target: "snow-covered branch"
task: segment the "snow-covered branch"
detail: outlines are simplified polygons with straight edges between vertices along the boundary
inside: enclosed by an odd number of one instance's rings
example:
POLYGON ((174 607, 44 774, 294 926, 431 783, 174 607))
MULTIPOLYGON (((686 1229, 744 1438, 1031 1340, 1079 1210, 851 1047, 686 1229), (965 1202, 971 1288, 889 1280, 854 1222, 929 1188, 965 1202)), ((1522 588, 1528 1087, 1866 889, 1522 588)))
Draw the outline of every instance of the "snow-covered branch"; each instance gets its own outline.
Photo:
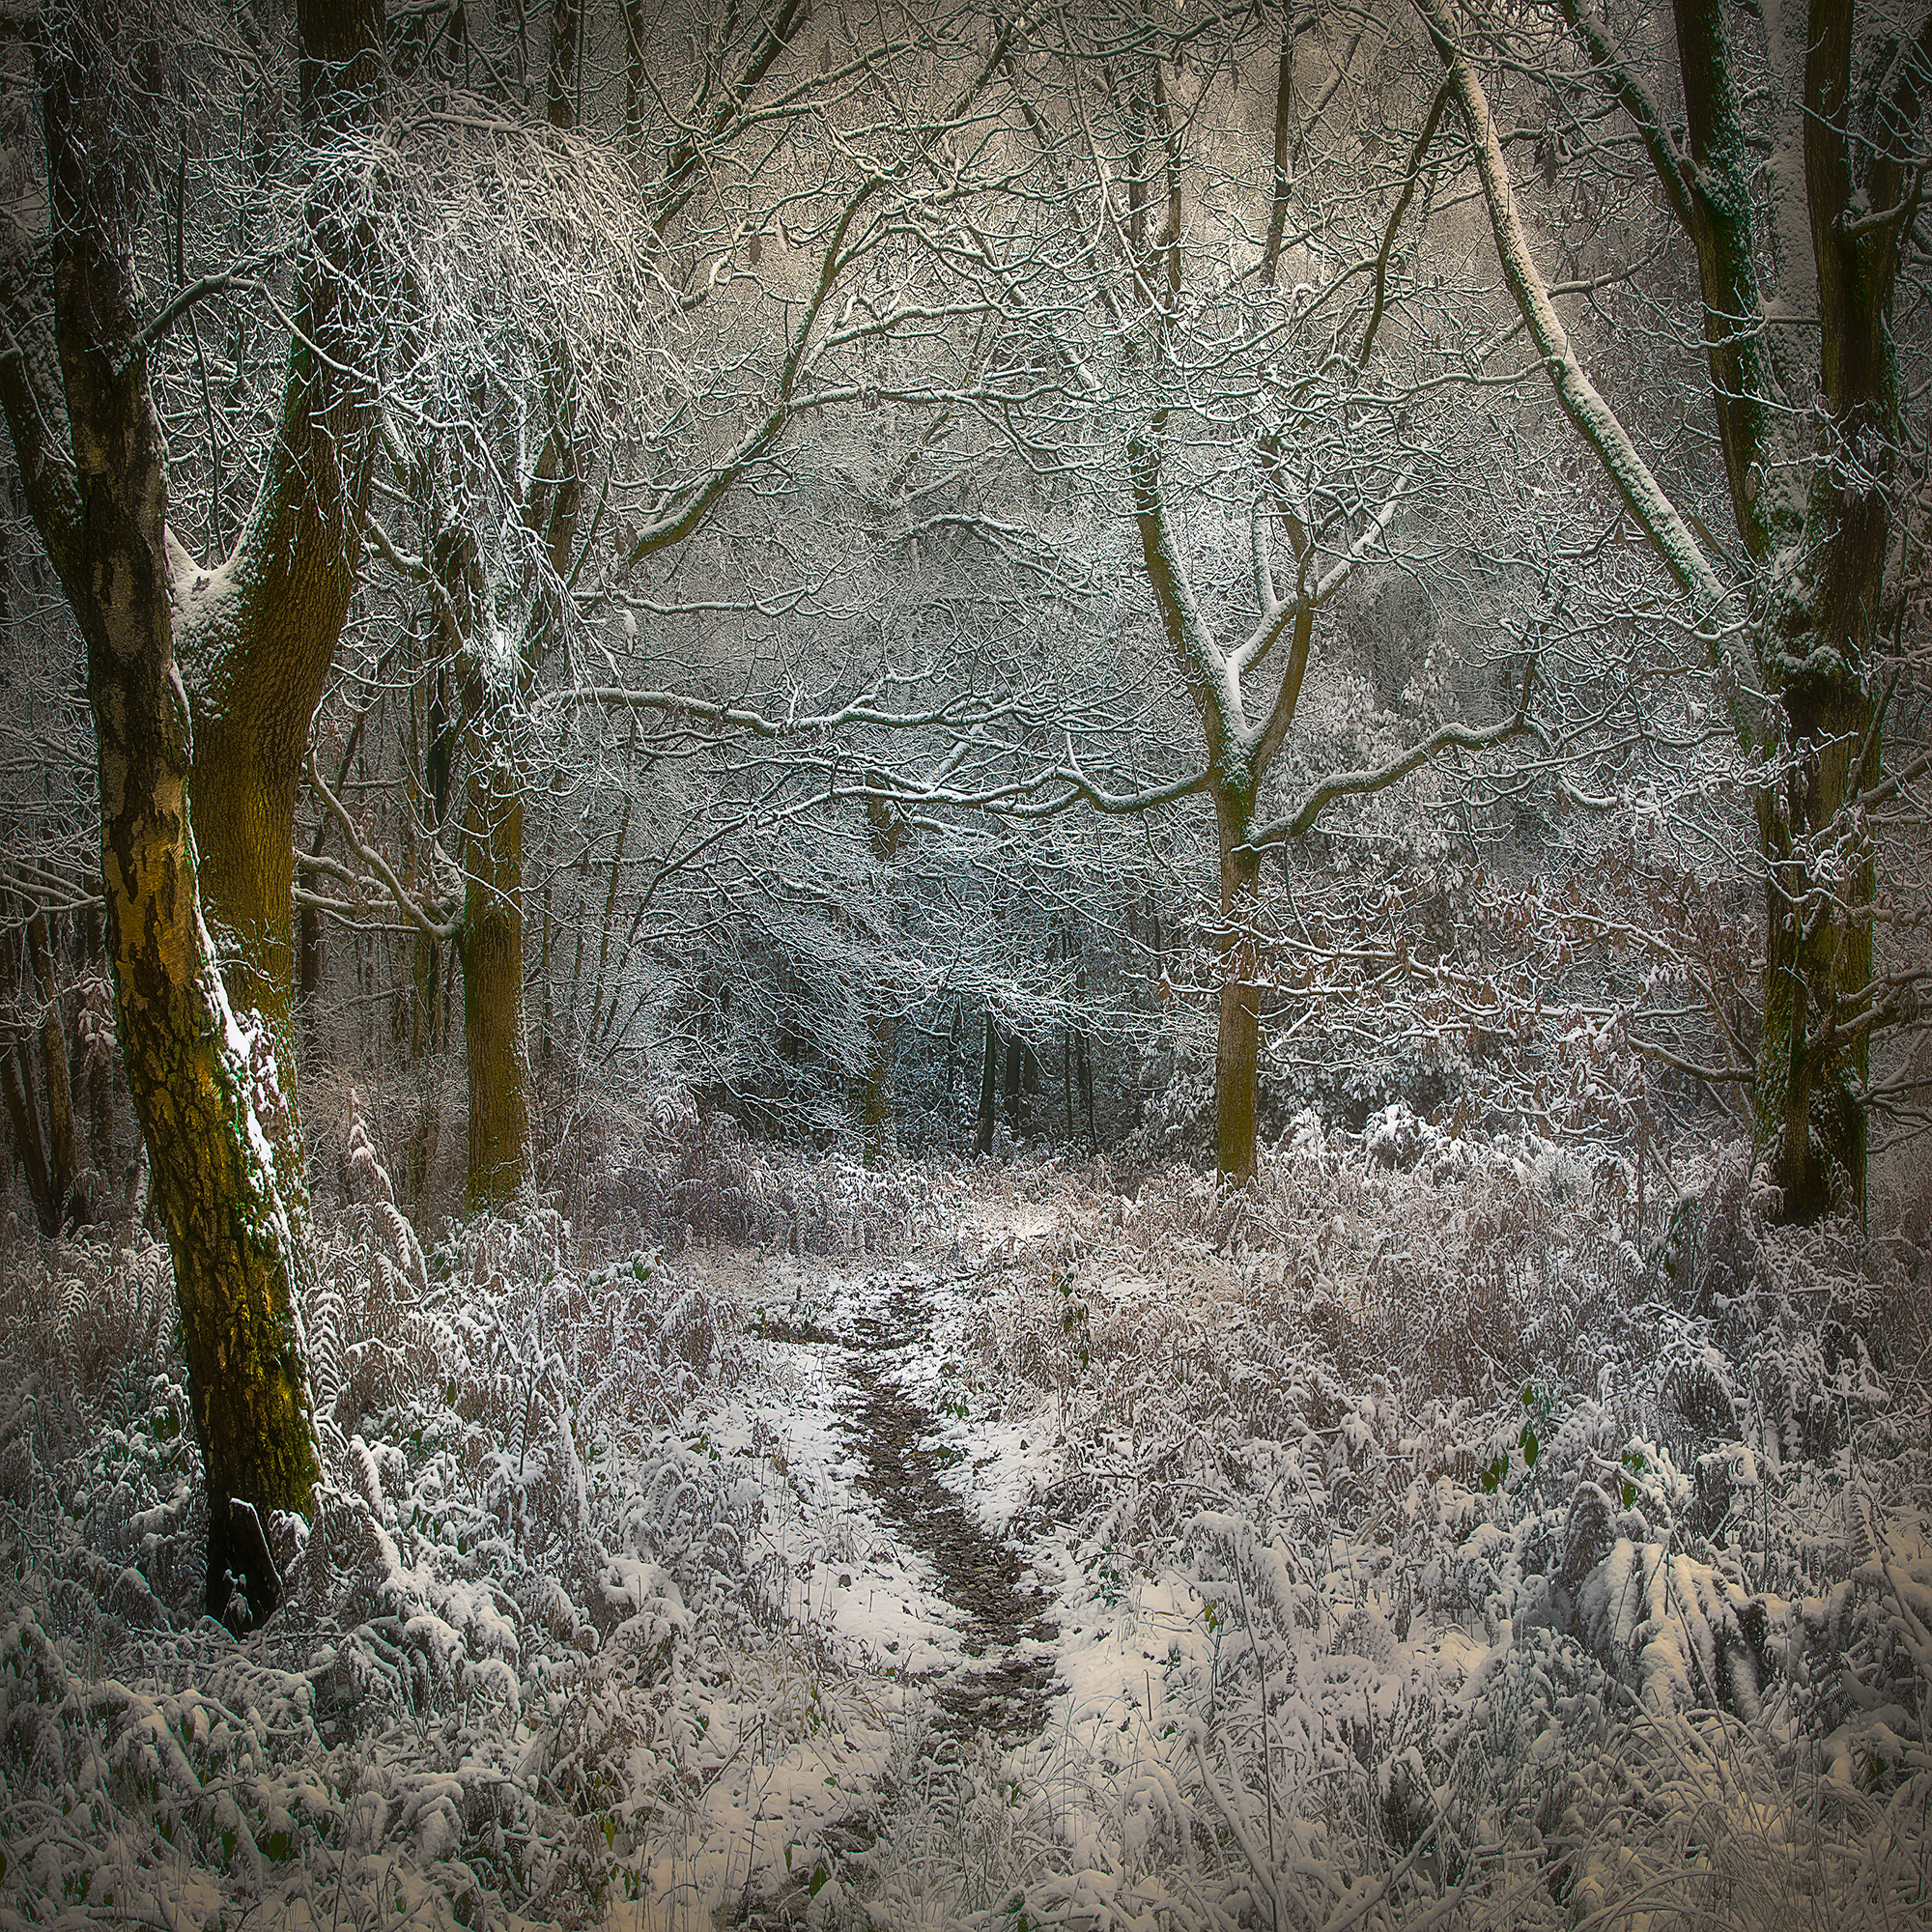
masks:
POLYGON ((415 928, 434 941, 454 939, 463 924, 462 902, 432 904, 407 890, 385 858, 364 839, 359 824, 321 776, 312 751, 307 763, 311 789, 335 821, 351 853, 368 869, 366 878, 322 855, 301 854, 302 867, 365 890, 373 881, 415 928))
POLYGON ((1589 379, 1555 310, 1530 250, 1487 94, 1457 42, 1446 0, 1412 0, 1449 76, 1463 109, 1504 277, 1545 363, 1561 406, 1595 454, 1673 577, 1703 612, 1722 603, 1725 589, 1694 534, 1643 460, 1617 416, 1589 379))
POLYGON ((1249 841, 1256 849, 1291 841, 1305 834, 1328 806, 1342 797, 1367 795, 1384 790, 1445 752, 1453 750, 1486 751, 1524 735, 1544 737, 1542 726, 1530 717, 1528 707, 1534 682, 1534 666, 1525 675, 1521 700, 1511 718, 1480 728, 1454 723, 1442 725, 1414 747, 1378 767, 1332 774, 1312 787, 1295 809, 1256 831, 1249 841))

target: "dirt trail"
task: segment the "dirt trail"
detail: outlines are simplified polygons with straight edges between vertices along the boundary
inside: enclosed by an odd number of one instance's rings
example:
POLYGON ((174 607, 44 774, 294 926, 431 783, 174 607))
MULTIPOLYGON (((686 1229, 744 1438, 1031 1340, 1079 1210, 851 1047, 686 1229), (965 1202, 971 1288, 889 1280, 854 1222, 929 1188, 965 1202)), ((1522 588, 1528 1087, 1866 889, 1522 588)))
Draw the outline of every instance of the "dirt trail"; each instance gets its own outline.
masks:
POLYGON ((898 1538, 932 1563, 944 1595, 966 1618, 962 1638, 970 1662, 933 1685, 943 1756, 955 1754, 963 1740, 980 1730, 1011 1743, 1036 1735, 1044 1723, 1046 1699, 1054 1692, 1056 1626, 1045 1618, 1045 1595, 1026 1580, 1024 1564, 1010 1546, 988 1533, 940 1478, 950 1457, 932 1443, 940 1425, 930 1408, 891 1379, 892 1363, 931 1343, 931 1321, 907 1280, 893 1283, 884 1319, 859 1316, 843 1344, 854 1393, 839 1406, 851 1443, 865 1463, 856 1483, 898 1538))
MULTIPOLYGON (((867 1313, 835 1308, 826 1315, 764 1322, 767 1336, 834 1353, 846 1386, 830 1399, 836 1425, 860 1465, 849 1479, 900 1547, 930 1564, 940 1596, 960 1615, 960 1642, 966 1661, 943 1670, 906 1674, 932 1697, 931 1760, 938 1766, 955 1765, 975 1736, 1011 1747, 1036 1737, 1046 1721, 1048 1700, 1064 1688, 1057 1674, 1058 1627, 1047 1614, 1048 1602, 1014 1547, 988 1532, 940 1475, 961 1453, 943 1443, 940 1417, 895 1373, 935 1350, 932 1311, 920 1291, 938 1287, 931 1272, 882 1273, 866 1282, 867 1313)), ((810 1916, 812 1867, 803 1862, 769 1894, 748 1891, 730 1904, 724 1922, 754 1932, 796 1926, 810 1916)), ((874 1792, 819 1832, 832 1867, 842 1875, 849 1861, 862 1860, 877 1836, 882 1793, 874 1792)))

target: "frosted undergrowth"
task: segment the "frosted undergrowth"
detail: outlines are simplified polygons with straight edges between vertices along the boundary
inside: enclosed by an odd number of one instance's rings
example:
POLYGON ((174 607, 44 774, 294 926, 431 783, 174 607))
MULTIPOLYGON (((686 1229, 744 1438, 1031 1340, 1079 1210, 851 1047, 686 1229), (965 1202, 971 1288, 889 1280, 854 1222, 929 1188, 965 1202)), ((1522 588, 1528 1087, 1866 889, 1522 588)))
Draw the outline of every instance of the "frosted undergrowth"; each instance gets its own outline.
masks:
MULTIPOLYGON (((1536 1144, 1472 1149, 1408 1119, 1336 1137, 1304 1121, 1237 1202, 1175 1170, 1122 1200, 1100 1165, 922 1176, 918 1250, 907 1254, 903 1184, 837 1259, 735 1248, 584 1262, 602 1239, 541 1211, 478 1223, 426 1252, 396 1207, 369 1134, 352 1122, 307 1326, 327 1479, 313 1522, 272 1524, 288 1605, 243 1645, 196 1616, 203 1525, 164 1257, 144 1241, 46 1247, 14 1239, 0 1260, 0 1921, 171 1925, 583 1923, 1184 1928, 1910 1923, 1927 1909, 1932 1604, 1923 1240, 1774 1232, 1735 1152, 1640 1213, 1631 1172, 1536 1144), (1037 1738, 940 1740, 927 1693, 959 1662, 961 1620, 919 1548, 889 1534, 855 1482, 849 1350, 891 1330, 875 1368, 927 1415, 943 1476, 1050 1596, 1057 1687, 1037 1738)), ((832 1200, 846 1180, 800 1174, 778 1191, 832 1200)))
POLYGON ((0 1408, 0 1554, 13 1587, 0 1628, 0 1922, 238 1923, 254 1912, 287 1924, 595 1922, 616 1912, 642 1925, 705 1925, 722 1900, 827 1873, 827 1832, 855 1809, 903 1727, 901 1684, 810 1617, 808 1586, 794 1574, 803 1506, 744 1423, 755 1338, 735 1296, 652 1250, 588 1266, 554 1212, 479 1221, 425 1253, 358 1119, 352 1119, 342 1168, 354 1200, 322 1236, 318 1288, 303 1314, 325 1472, 313 1520, 270 1524, 288 1588, 283 1611, 240 1647, 196 1612, 204 1521, 164 1255, 140 1236, 124 1247, 13 1243, 5 1258, 0 1408))
POLYGON ((1127 1203, 1090 1171, 1021 1236, 987 1250, 984 1278, 959 1311, 959 1354, 980 1366, 994 1433, 1054 1443, 1032 1498, 975 1478, 1003 1519, 1058 1551, 1067 1576, 1067 1676, 1058 1739, 1069 1852, 1019 1894, 1031 1923, 1295 1925, 1903 1923, 1932 1904, 1925 1808, 1932 1800, 1932 1574, 1923 1242, 1772 1230, 1740 1151, 1710 1160, 1685 1204, 1643 1228, 1623 1165, 1583 1166, 1547 1143, 1471 1150, 1412 1120, 1332 1140, 1305 1122, 1233 1203, 1188 1173, 1156 1175, 1127 1203))

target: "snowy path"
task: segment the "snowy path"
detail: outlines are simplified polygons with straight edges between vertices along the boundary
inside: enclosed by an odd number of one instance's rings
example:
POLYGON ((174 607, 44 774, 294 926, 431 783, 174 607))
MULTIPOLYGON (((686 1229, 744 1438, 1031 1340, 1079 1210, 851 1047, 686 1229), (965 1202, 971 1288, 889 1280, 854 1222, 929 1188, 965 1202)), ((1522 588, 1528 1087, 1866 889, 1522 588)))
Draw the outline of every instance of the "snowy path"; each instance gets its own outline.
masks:
POLYGON ((1039 1731, 1054 1684, 1054 1644, 1059 1628, 1045 1617, 1046 1599, 1009 1542, 991 1535, 946 1486, 940 1472, 959 1458, 959 1449, 941 1440, 940 1419, 916 1390, 895 1378, 895 1369, 906 1356, 933 1352, 931 1307, 923 1304, 909 1274, 892 1283, 881 1315, 858 1315, 844 1351, 855 1398, 845 1408, 852 1445, 863 1463, 856 1483, 899 1540, 932 1566, 942 1595, 963 1616, 962 1642, 969 1665, 953 1671, 936 1689, 941 1729, 954 1746, 980 1728, 1010 1741, 1039 1731))
POLYGON ((901 1679, 931 1691, 945 1756, 979 1729, 1012 1744, 1037 1733, 1054 1690, 1056 1624, 1027 1555, 987 1523, 1012 1512, 975 1508, 972 1492, 1008 1447, 990 1417, 971 1413, 976 1395, 954 1344, 975 1278, 923 1261, 862 1270, 789 1263, 773 1264, 764 1284, 781 1309, 763 1321, 772 1364, 764 1396, 748 1418, 753 1443, 774 1441, 799 1508, 773 1527, 810 1620, 863 1643, 901 1679))
POLYGON ((745 1557, 777 1580, 774 1605, 791 1633, 802 1723, 764 1724, 742 1690, 718 1703, 711 1721, 728 1755, 699 1804, 650 1865, 650 1902, 617 1913, 612 1924, 644 1932, 685 1932, 718 1912, 738 1925, 778 1926, 823 1918, 832 1899, 807 1889, 818 1876, 852 1875, 904 1799, 908 1767, 930 1792, 932 1774, 1036 1752, 1065 1719, 1070 1677, 1062 1654, 1064 1593, 1073 1569, 1035 1511, 1052 1478, 1051 1434, 1007 1418, 971 1358, 972 1321, 989 1283, 958 1244, 913 1257, 838 1262, 714 1252, 693 1268, 747 1311, 753 1374, 702 1420, 700 1443, 751 1473, 764 1492, 757 1544, 745 1557), (1016 1518, 1043 1533, 1037 1548, 1026 1547, 1016 1518))

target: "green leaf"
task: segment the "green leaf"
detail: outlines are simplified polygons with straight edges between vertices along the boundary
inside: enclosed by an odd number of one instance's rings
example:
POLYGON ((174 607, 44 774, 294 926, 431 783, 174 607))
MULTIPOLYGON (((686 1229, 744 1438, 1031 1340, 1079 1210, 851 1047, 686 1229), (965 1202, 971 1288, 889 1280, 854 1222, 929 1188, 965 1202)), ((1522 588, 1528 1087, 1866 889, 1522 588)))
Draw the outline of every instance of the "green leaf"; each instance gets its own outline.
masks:
POLYGON ((1533 1468, 1538 1459, 1539 1449, 1538 1439, 1531 1425, 1526 1423, 1521 1432, 1520 1442, 1526 1467, 1533 1468))
POLYGON ((821 1861, 814 1868, 809 1887, 809 1895, 814 1897, 828 1881, 831 1875, 825 1863, 821 1861))

